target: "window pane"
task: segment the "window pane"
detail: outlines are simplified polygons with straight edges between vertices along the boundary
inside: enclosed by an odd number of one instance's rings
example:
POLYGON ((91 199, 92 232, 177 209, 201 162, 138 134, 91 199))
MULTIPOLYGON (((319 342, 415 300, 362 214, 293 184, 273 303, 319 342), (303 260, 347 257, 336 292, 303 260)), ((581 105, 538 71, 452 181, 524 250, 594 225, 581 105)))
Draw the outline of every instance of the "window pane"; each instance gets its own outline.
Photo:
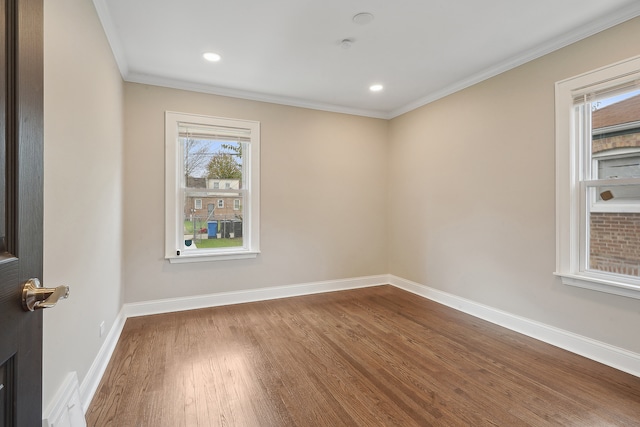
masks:
POLYGON ((194 196, 187 193, 184 206, 184 231, 185 249, 205 249, 227 247, 243 247, 243 216, 241 204, 238 210, 234 209, 234 200, 244 197, 242 193, 232 193, 218 194, 210 191, 208 196, 199 196, 202 203, 202 209, 194 209, 194 196))
POLYGON ((233 247, 243 247, 243 221, 241 209, 235 209, 234 200, 244 197, 244 192, 232 191, 244 189, 243 175, 244 177, 243 153, 248 147, 246 142, 224 139, 204 139, 207 133, 201 130, 197 137, 181 136, 180 141, 184 158, 183 167, 185 189, 184 204, 184 248, 188 250, 233 247))
POLYGON ((596 197, 596 201, 602 206, 613 206, 617 204, 623 204, 630 205, 632 204, 640 206, 640 185, 618 185, 616 186, 599 186, 595 187, 596 197))
MULTIPOLYGON (((600 180, 618 180, 640 178, 640 91, 632 90, 592 102, 590 110, 591 114, 591 131, 592 139, 590 143, 591 149, 585 167, 585 179, 600 180)), ((598 187, 593 194, 591 200, 599 204, 599 209, 613 209, 613 206, 622 204, 637 205, 640 201, 640 187, 636 185, 611 185, 598 187)))
POLYGON ((591 154, 599 162, 594 167, 592 178, 603 178, 607 175, 616 176, 637 176, 640 169, 638 165, 640 157, 640 90, 635 90, 595 101, 591 105, 591 127, 592 131, 591 154))
MULTIPOLYGON (((640 276, 640 213, 630 207, 637 206, 640 201, 640 185, 625 185, 613 184, 604 186, 595 186, 590 189, 590 199, 596 202, 587 216, 588 226, 588 269, 597 271, 636 277, 640 276)), ((590 173, 591 179, 606 179, 610 180, 636 178, 640 178, 640 91, 636 90, 629 91, 600 99, 591 104, 591 127, 592 131, 590 173)))
POLYGON ((599 271, 632 276, 640 276, 640 213, 591 212, 589 219, 590 240, 589 245, 589 269, 599 271))
POLYGON ((186 187, 195 188, 229 188, 233 189, 242 188, 243 168, 243 151, 246 151, 246 143, 238 142, 209 140, 181 137, 180 141, 184 158, 183 169, 186 187))

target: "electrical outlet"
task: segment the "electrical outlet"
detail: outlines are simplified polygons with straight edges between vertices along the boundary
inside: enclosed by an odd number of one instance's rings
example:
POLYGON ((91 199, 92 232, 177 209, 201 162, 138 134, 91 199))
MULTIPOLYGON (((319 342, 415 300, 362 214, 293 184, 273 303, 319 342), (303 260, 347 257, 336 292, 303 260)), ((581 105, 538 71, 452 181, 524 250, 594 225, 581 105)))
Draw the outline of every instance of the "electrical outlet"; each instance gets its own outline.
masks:
POLYGON ((102 321, 99 326, 99 336, 102 337, 104 333, 104 327, 105 323, 106 322, 102 321))

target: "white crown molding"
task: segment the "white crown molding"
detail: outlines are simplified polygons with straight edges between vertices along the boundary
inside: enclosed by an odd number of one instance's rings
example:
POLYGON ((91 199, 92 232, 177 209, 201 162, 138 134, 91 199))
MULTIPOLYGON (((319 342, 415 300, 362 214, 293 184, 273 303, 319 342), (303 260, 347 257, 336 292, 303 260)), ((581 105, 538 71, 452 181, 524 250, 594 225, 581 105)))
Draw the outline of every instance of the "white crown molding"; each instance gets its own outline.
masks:
POLYGON ((612 27, 634 18, 640 15, 640 2, 636 2, 611 14, 605 16, 573 31, 566 33, 550 42, 539 45, 492 67, 447 86, 395 110, 389 112, 389 118, 394 118, 430 103, 505 72, 555 51, 612 27))
POLYGON ((118 67, 123 78, 129 73, 129 67, 124 50, 122 42, 114 24, 107 4, 107 0, 93 0, 93 3, 113 54, 118 67))
POLYGON ((153 85, 243 99, 338 113, 384 119, 391 119, 447 96, 564 47, 631 19, 640 16, 640 2, 637 2, 579 28, 529 50, 487 69, 428 94, 395 110, 383 111, 354 108, 250 91, 226 88, 211 85, 188 82, 151 75, 130 72, 121 40, 113 23, 106 0, 92 0, 96 9, 123 79, 129 82, 153 85))
POLYGON ((330 112, 375 118, 384 119, 389 119, 390 117, 387 113, 379 111, 354 108, 343 106, 316 102, 294 98, 221 87, 199 83, 189 82, 152 75, 135 73, 130 73, 122 76, 126 82, 145 84, 183 90, 262 102, 310 109, 330 112))

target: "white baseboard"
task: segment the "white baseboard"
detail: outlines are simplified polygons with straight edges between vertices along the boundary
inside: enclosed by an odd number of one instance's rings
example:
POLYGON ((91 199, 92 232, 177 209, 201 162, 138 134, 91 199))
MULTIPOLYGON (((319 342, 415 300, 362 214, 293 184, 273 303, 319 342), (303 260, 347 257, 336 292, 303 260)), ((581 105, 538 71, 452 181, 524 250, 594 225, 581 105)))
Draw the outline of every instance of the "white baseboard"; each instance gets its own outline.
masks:
MULTIPOLYGON (((377 275, 364 277, 239 291, 125 304, 120 312, 87 375, 80 386, 80 396, 85 413, 95 393, 117 343, 127 318, 148 315, 275 299, 353 289, 389 284, 460 311, 564 349, 636 376, 640 378, 640 354, 635 353, 582 336, 493 308, 482 304, 391 275, 377 275)), ((59 411, 65 408, 63 400, 54 400, 53 411, 59 411)))
POLYGON ((79 393, 78 379, 76 372, 70 372, 66 377, 62 385, 58 390, 52 402, 44 412, 42 426, 45 427, 86 427, 86 422, 84 416, 85 411, 82 405, 79 393))
POLYGON ((114 322, 87 374, 80 385, 80 394, 82 401, 83 412, 86 412, 97 389, 117 344, 126 320, 123 314, 123 310, 121 310, 114 322))
POLYGON ((80 387, 80 395, 82 399, 83 412, 86 411, 97 389, 115 348, 127 318, 148 315, 243 303, 306 295, 375 286, 388 283, 388 275, 377 275, 364 277, 276 287, 195 296, 124 304, 88 373, 80 387))
POLYGON ((186 297, 124 304, 123 310, 127 318, 131 317, 204 308, 275 299, 345 290, 388 284, 389 275, 380 275, 356 278, 327 281, 285 286, 264 288, 186 297))
POLYGON ((390 274, 389 283, 397 287, 463 312, 555 346, 636 376, 640 378, 640 354, 623 349, 573 333, 506 312, 463 298, 394 276, 390 274))

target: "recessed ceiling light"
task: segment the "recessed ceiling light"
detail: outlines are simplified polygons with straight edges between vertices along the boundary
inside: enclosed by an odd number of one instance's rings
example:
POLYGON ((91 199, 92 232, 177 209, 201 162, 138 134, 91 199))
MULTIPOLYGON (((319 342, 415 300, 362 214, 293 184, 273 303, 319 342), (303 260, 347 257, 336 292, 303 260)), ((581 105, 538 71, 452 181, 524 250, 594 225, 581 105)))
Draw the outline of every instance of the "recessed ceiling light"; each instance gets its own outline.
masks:
POLYGON ((211 52, 208 52, 203 54, 204 59, 211 62, 216 62, 220 61, 221 57, 219 54, 211 52))
POLYGON ((373 21, 374 17, 371 13, 365 12, 361 13, 359 13, 355 15, 352 19, 355 23, 360 25, 364 25, 368 24, 373 21))
POLYGON ((369 87, 370 91, 374 92, 378 92, 383 90, 383 85, 379 84, 375 84, 369 87))

